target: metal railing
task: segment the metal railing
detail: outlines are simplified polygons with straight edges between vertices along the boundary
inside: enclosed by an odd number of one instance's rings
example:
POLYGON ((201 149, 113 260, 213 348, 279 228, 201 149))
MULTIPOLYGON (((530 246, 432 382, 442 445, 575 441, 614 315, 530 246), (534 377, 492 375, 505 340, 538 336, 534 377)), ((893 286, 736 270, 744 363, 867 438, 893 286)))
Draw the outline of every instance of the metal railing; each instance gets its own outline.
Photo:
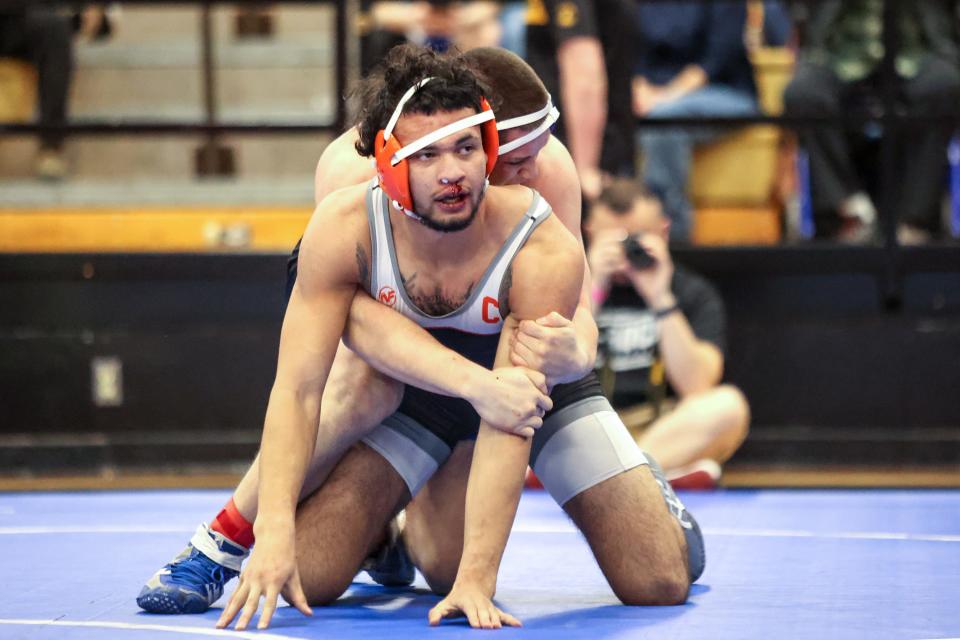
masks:
MULTIPOLYGON (((286 133, 342 132, 346 124, 346 107, 343 99, 348 77, 347 52, 351 31, 348 24, 349 0, 284 0, 270 4, 333 5, 336 11, 335 46, 335 66, 336 114, 333 122, 231 122, 220 119, 216 99, 216 76, 210 10, 213 5, 263 6, 263 0, 125 0, 125 4, 150 5, 189 5, 202 7, 202 69, 205 118, 201 121, 135 120, 74 121, 61 125, 38 123, 0 123, 0 136, 31 134, 52 131, 73 135, 205 134, 210 146, 220 134, 237 133, 273 134, 286 133)), ((851 112, 838 116, 778 116, 651 118, 637 118, 638 127, 715 127, 732 128, 755 124, 776 125, 794 130, 831 125, 854 127, 874 123, 881 125, 885 133, 881 141, 880 190, 877 206, 884 233, 884 247, 891 273, 898 270, 899 250, 896 240, 895 192, 897 188, 896 149, 892 141, 900 132, 931 126, 960 126, 960 104, 957 113, 929 115, 900 112, 896 102, 898 79, 894 62, 899 50, 898 15, 908 1, 889 0, 884 3, 883 20, 884 55, 880 63, 879 108, 868 112, 851 112)), ((64 5, 70 0, 30 0, 30 4, 64 5)), ((742 2, 746 0, 684 0, 690 2, 742 2)), ((817 4, 822 0, 804 0, 801 4, 817 4)), ((642 0, 655 3, 661 0, 642 0)))
MULTIPOLYGON (((180 5, 199 6, 201 10, 200 19, 201 83, 203 94, 203 119, 199 121, 178 121, 147 119, 121 119, 94 121, 75 120, 62 124, 0 122, 0 136, 57 132, 70 135, 205 134, 210 145, 220 134, 235 133, 341 133, 346 125, 346 107, 343 99, 336 100, 335 115, 332 122, 313 121, 274 123, 268 121, 256 122, 231 122, 220 119, 217 98, 217 76, 211 10, 214 5, 264 7, 264 0, 124 0, 122 4, 163 6, 180 5)), ((280 0, 269 4, 331 5, 335 8, 334 83, 336 95, 341 98, 345 93, 348 81, 348 24, 349 0, 280 0)), ((76 4, 67 0, 25 0, 21 2, 5 2, 4 8, 12 6, 55 6, 76 4)))

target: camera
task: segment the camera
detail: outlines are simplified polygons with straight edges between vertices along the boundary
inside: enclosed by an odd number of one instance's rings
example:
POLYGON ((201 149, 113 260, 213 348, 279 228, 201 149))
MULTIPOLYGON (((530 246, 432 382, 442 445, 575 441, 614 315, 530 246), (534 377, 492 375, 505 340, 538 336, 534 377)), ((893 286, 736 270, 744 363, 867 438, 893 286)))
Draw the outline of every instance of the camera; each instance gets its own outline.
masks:
POLYGON ((654 258, 649 254, 639 241, 642 236, 634 235, 629 235, 622 242, 625 256, 632 267, 637 270, 643 270, 654 266, 655 262, 654 258))

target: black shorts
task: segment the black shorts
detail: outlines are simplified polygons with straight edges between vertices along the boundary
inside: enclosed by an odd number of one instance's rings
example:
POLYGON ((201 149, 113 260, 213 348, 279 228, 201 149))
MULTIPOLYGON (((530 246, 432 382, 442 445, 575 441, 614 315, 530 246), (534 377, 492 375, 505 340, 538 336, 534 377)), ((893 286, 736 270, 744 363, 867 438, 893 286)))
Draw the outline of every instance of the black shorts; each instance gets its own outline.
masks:
MULTIPOLYGON (((431 393, 415 387, 407 386, 398 412, 412 419, 424 427, 450 448, 454 448, 457 442, 476 438, 479 427, 480 418, 470 403, 465 400, 431 393)), ((579 401, 592 397, 603 397, 599 380, 595 373, 591 372, 583 378, 572 383, 556 385, 550 395, 555 405, 544 417, 545 421, 553 414, 579 401)))
POLYGON ((287 266, 286 293, 286 300, 288 303, 297 277, 298 264, 300 247, 302 242, 302 237, 294 247, 288 259, 287 266))

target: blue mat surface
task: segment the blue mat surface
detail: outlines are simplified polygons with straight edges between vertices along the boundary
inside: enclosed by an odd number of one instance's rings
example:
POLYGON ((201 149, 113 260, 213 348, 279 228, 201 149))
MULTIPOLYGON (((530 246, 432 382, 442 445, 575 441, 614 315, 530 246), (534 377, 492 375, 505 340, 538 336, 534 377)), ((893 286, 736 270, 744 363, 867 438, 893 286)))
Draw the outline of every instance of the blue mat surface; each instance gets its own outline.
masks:
MULTIPOLYGON (((829 638, 960 638, 960 491, 721 491, 681 496, 702 525, 707 541, 707 569, 685 606, 633 608, 618 605, 580 536, 544 492, 526 492, 504 560, 498 594, 498 604, 524 620, 524 629, 493 632, 507 637, 566 639, 635 638, 677 639, 734 638, 781 638, 823 640, 829 638)), ((315 639, 478 637, 462 623, 450 622, 435 630, 426 626, 426 613, 437 601, 419 577, 413 589, 383 589, 361 579, 333 606, 317 609, 311 619, 290 608, 280 608, 268 632, 222 632, 212 629, 226 596, 208 614, 190 616, 160 616, 141 613, 133 600, 145 580, 184 546, 198 523, 214 516, 229 495, 221 491, 158 491, 27 494, 0 494, 0 578, 4 587, 0 605, 0 639, 54 640, 230 637, 315 639)))

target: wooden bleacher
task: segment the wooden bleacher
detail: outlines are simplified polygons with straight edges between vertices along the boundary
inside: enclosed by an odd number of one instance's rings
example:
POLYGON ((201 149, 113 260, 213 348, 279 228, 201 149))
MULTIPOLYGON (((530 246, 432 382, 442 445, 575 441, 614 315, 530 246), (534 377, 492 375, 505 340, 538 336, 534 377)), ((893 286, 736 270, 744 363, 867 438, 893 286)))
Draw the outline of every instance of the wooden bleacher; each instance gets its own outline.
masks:
POLYGON ((135 209, 93 208, 0 210, 0 252, 64 253, 103 252, 202 252, 223 250, 264 252, 273 251, 285 252, 290 250, 301 236, 312 211, 308 208, 259 207, 255 208, 225 207, 192 207, 135 209))
POLYGON ((0 122, 26 122, 32 118, 37 100, 37 90, 36 73, 34 67, 28 63, 12 58, 0 58, 0 122))
MULTIPOLYGON (((709 245, 728 244, 777 244, 782 237, 781 205, 776 196, 782 133, 779 128, 767 125, 758 125, 744 128, 713 142, 698 147, 695 152, 689 189, 695 207, 693 238, 695 244, 709 245)), ((758 48, 750 54, 754 66, 761 110, 768 115, 780 115, 783 109, 783 91, 792 76, 794 59, 792 50, 777 48, 758 48)))

